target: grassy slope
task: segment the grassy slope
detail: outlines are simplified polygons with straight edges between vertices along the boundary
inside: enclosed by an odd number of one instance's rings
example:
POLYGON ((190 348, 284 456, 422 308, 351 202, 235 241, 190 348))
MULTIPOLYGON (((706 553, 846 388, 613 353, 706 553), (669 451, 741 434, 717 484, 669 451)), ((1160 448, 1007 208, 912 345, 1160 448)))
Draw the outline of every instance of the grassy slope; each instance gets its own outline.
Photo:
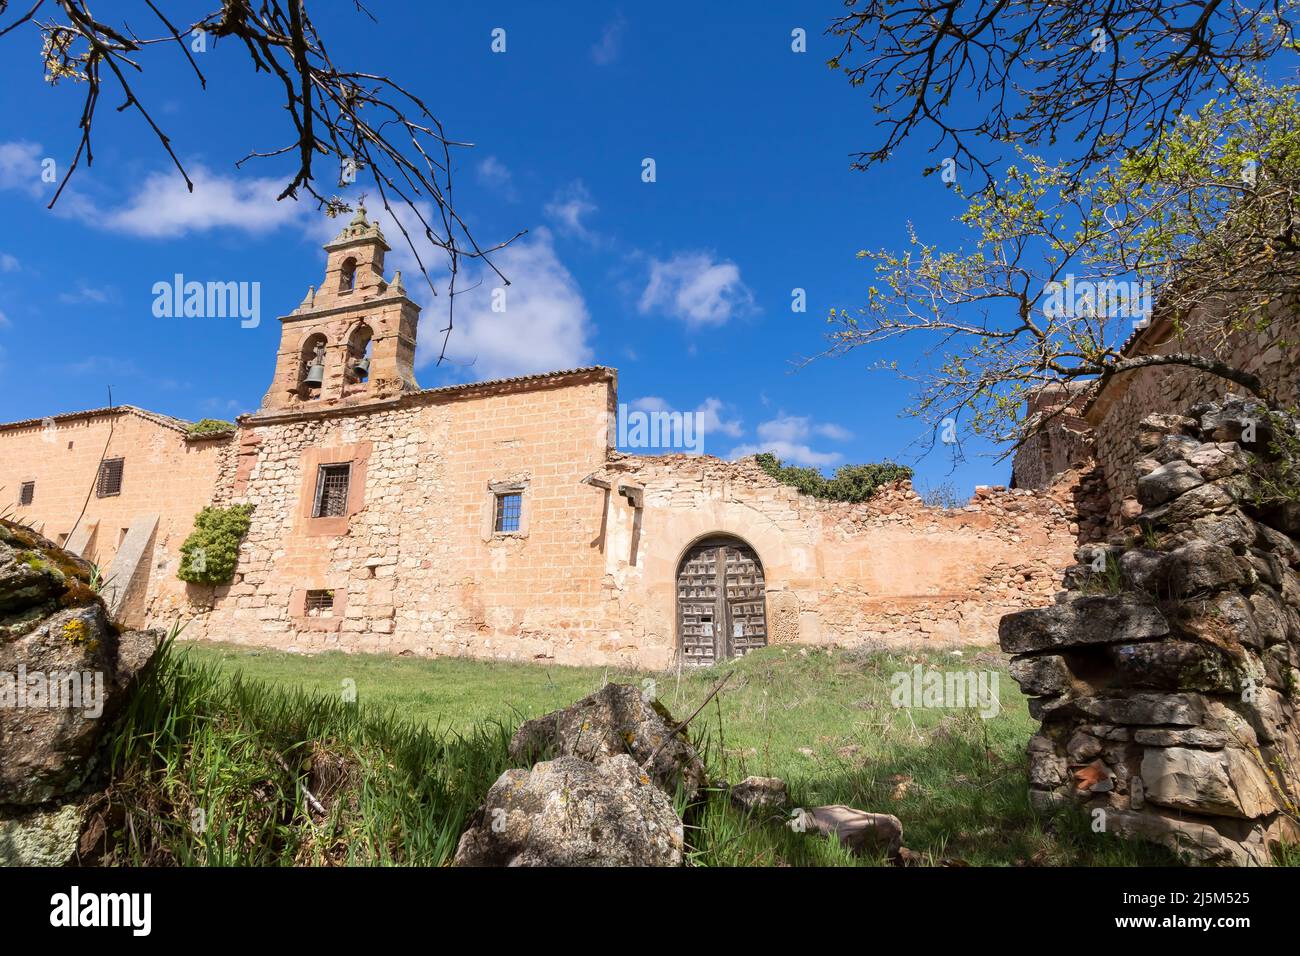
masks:
MULTIPOLYGON (((434 660, 336 654, 309 657, 212 645, 187 647, 182 668, 198 666, 210 678, 237 673, 287 691, 310 690, 314 705, 305 696, 261 731, 277 734, 285 745, 320 734, 320 724, 363 723, 341 699, 345 681, 354 681, 363 715, 394 712, 414 727, 384 744, 380 732, 358 747, 361 734, 331 730, 331 749, 364 766, 370 809, 354 808, 329 841, 334 849, 323 853, 312 839, 277 860, 444 863, 465 818, 496 774, 509 765, 503 745, 519 721, 568 704, 612 679, 655 682, 659 698, 679 717, 691 713, 723 673, 734 672, 726 688, 691 727, 715 776, 735 781, 749 774, 783 776, 800 806, 837 802, 901 817, 906 845, 933 862, 954 858, 977 865, 1169 863, 1161 852, 1094 834, 1074 819, 1041 820, 1027 804, 1024 750, 1034 724, 997 654, 897 654, 774 648, 708 671, 663 675, 444 659, 434 660), (1003 712, 988 722, 969 712, 892 708, 890 676, 919 664, 941 670, 998 670, 1003 712), (408 771, 396 772, 374 744, 419 751, 408 771), (441 782, 418 800, 392 798, 386 788, 419 786, 424 773, 441 782), (316 716, 301 716, 304 707, 316 707, 316 716), (385 823, 364 822, 366 812, 385 823), (348 843, 363 830, 361 844, 348 843)), ((712 799, 688 819, 693 861, 700 864, 805 865, 853 863, 837 847, 734 812, 724 799, 712 799)), ((280 695, 245 692, 243 705, 271 716, 264 701, 280 695)))

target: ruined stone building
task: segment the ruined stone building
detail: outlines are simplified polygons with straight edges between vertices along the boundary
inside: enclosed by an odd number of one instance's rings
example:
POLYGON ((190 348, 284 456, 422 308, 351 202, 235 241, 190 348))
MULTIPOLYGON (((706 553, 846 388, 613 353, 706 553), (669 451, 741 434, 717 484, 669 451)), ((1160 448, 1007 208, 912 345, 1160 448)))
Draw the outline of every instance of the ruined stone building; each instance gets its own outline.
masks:
POLYGON ((413 373, 419 310, 396 275, 385 277, 385 237, 361 212, 328 244, 324 278, 282 322, 279 348, 262 405, 230 431, 194 435, 186 422, 125 406, 0 425, 0 494, 12 513, 96 562, 109 582, 115 606, 129 623, 163 627, 184 621, 184 637, 283 648, 453 655, 658 668, 713 661, 768 644, 954 641, 992 644, 1002 613, 1043 603, 1056 588, 1079 534, 1069 497, 1023 489, 982 488, 967 506, 948 511, 924 506, 906 483, 884 489, 865 504, 845 504, 810 498, 766 475, 751 458, 730 462, 707 456, 624 454, 613 449, 617 372, 602 366, 422 390, 413 373), (255 505, 232 582, 219 586, 185 584, 177 577, 180 549, 203 505, 255 505))
MULTIPOLYGON (((1180 414, 1194 404, 1212 401, 1243 389, 1226 379, 1183 366, 1150 367, 1113 376, 1104 383, 1084 380, 1042 388, 1028 401, 1028 416, 1046 416, 1047 426, 1024 442, 1013 459, 1012 488, 1044 489, 1062 480, 1078 482, 1080 473, 1093 469, 1090 487, 1075 496, 1077 517, 1101 531, 1116 529, 1124 519, 1139 513, 1133 464, 1143 456, 1138 446, 1140 420, 1153 413, 1180 414)), ((1177 352, 1212 353, 1231 366, 1258 376, 1273 392, 1274 401, 1288 408, 1300 401, 1300 314, 1290 308, 1280 310, 1266 326, 1245 328, 1213 342, 1206 341, 1209 325, 1196 325, 1181 334, 1169 316, 1158 313, 1148 325, 1135 329, 1120 351, 1126 357, 1177 352)))

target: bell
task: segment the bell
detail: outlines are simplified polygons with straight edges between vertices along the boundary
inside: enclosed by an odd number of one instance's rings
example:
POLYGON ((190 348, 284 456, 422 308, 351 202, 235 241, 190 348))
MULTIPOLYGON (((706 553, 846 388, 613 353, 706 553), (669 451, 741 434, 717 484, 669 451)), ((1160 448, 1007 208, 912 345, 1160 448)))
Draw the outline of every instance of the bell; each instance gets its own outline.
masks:
POLYGON ((323 364, 316 363, 308 367, 306 374, 303 380, 303 384, 314 387, 319 387, 323 384, 324 374, 324 368, 323 364))
POLYGON ((368 374, 370 363, 370 357, 363 356, 355 361, 352 367, 353 374, 359 379, 365 378, 368 374))

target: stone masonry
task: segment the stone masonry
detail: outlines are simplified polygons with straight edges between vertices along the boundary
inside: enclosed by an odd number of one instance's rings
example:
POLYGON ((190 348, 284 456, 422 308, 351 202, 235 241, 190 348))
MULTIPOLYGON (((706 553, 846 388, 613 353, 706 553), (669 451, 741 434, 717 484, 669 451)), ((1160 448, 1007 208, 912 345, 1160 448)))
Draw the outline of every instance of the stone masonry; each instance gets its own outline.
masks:
POLYGON ((1073 804, 1084 808, 1112 834, 1158 842, 1199 863, 1267 865, 1273 844, 1300 836, 1300 572, 1300 506, 1252 503, 1252 454, 1269 459, 1270 423, 1260 405, 1230 397, 1194 406, 1184 415, 1147 416, 1132 439, 1142 455, 1133 473, 1141 513, 1105 544, 1081 547, 1054 604, 1004 617, 999 632, 1003 650, 1014 655, 1010 668, 1042 726, 1029 745, 1031 796, 1038 805, 1073 804))

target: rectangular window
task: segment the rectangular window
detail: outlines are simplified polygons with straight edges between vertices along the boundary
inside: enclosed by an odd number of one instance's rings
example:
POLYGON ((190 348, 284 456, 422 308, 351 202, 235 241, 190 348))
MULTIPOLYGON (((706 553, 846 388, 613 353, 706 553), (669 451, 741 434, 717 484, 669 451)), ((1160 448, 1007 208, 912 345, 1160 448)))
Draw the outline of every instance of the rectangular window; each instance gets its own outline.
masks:
POLYGON ((312 617, 332 617, 334 612, 334 591, 327 589, 320 590, 307 590, 304 609, 307 616, 312 617))
POLYGON ((522 493, 516 492, 502 493, 496 495, 495 516, 495 531, 499 533, 518 532, 520 525, 522 498, 522 493))
POLYGON ((118 496, 121 492, 123 474, 124 458, 104 460, 101 464, 96 487, 96 495, 100 498, 118 496))
POLYGON ((31 505, 34 500, 35 481, 29 481, 21 483, 20 490, 19 505, 24 506, 31 505))
POLYGON ((312 517, 346 516, 351 470, 351 463, 319 465, 316 493, 312 517))

